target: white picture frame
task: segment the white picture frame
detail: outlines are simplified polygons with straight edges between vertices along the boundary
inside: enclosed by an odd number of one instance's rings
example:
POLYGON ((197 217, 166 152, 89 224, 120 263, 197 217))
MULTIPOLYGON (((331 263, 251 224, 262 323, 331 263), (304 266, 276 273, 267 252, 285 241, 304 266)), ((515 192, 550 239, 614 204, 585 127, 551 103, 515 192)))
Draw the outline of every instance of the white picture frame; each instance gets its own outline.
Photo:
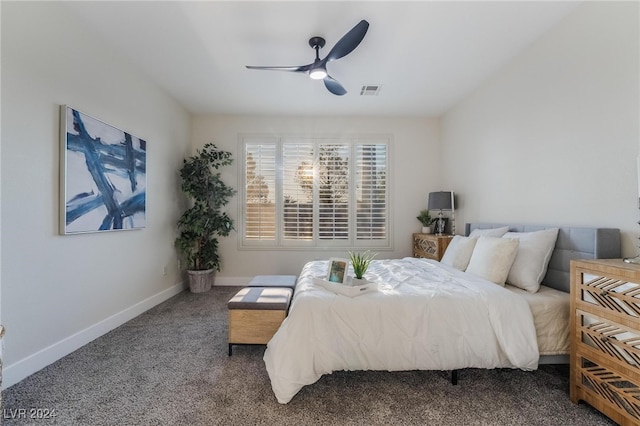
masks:
POLYGON ((60 234, 65 235, 83 233, 141 229, 146 227, 146 170, 147 142, 118 128, 112 126, 67 105, 61 105, 60 170, 60 234))

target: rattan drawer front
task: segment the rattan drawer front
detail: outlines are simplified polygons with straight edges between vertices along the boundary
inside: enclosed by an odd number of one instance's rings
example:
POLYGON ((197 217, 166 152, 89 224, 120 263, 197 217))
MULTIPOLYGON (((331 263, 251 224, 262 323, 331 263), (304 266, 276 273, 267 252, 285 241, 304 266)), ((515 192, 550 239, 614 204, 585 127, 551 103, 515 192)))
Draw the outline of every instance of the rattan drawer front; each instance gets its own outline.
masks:
POLYGON ((578 373, 580 380, 579 392, 580 398, 588 402, 601 411, 607 414, 614 420, 621 424, 635 425, 640 421, 640 386, 614 371, 596 363, 584 356, 578 356, 578 373))
POLYGON ((414 242, 414 250, 416 257, 422 257, 436 259, 437 255, 438 248, 437 241, 428 239, 415 239, 414 242))
POLYGON ((606 319, 578 310, 576 323, 579 335, 578 351, 588 354, 597 361, 626 374, 633 380, 640 382, 640 334, 637 330, 631 329, 606 319))
POLYGON ((586 304, 594 308, 600 308, 606 311, 634 320, 640 319, 640 284, 614 278, 586 273, 583 276, 583 282, 580 287, 581 289, 581 301, 586 304))

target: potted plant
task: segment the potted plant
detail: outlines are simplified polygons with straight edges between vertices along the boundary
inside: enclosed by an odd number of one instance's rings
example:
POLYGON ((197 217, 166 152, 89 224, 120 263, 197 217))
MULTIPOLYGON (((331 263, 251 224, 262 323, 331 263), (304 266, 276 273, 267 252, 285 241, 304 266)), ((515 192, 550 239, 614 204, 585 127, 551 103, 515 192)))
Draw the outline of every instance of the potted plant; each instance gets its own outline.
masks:
POLYGON ((227 214, 221 210, 229 201, 236 191, 224 183, 221 178, 218 169, 231 164, 233 160, 230 152, 219 150, 215 144, 207 143, 193 156, 183 160, 183 165, 180 170, 181 184, 181 189, 191 200, 192 206, 184 212, 177 223, 179 234, 174 243, 186 261, 190 290, 194 293, 208 291, 213 283, 215 276, 215 271, 220 271, 220 258, 218 252, 218 237, 228 236, 233 229, 233 220, 227 214))
POLYGON ((425 209, 421 210, 417 218, 420 221, 422 225, 422 233, 429 234, 431 233, 431 225, 433 221, 433 219, 431 218, 429 210, 425 209))
POLYGON ((352 279, 352 285, 361 285, 366 283, 364 276, 371 262, 377 254, 371 252, 368 250, 363 253, 359 253, 349 252, 350 259, 354 272, 355 278, 352 279))

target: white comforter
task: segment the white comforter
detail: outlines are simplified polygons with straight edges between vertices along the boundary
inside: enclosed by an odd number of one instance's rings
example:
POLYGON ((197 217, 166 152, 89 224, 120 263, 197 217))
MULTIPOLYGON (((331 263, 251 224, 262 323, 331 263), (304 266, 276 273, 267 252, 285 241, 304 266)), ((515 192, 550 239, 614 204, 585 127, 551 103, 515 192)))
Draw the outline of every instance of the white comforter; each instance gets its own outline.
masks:
POLYGON ((327 261, 309 262, 302 270, 288 316, 267 346, 264 359, 275 395, 279 403, 288 403, 303 386, 314 383, 324 374, 340 370, 451 370, 465 368, 506 368, 536 369, 539 356, 534 325, 529 306, 523 298, 497 285, 433 261, 424 259, 407 258, 394 260, 379 260, 372 263, 364 278, 379 282, 380 291, 351 298, 335 294, 313 283, 313 278, 326 276, 327 261))

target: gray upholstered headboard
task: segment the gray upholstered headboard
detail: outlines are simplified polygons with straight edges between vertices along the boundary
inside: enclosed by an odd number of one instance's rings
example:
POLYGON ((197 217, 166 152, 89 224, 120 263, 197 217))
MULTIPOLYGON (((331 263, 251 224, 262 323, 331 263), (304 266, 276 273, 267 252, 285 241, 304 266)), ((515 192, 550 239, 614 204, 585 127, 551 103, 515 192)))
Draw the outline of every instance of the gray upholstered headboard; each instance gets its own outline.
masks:
POLYGON ((520 225, 506 224, 482 223, 466 223, 465 228, 465 235, 469 235, 472 230, 477 229, 497 228, 508 226, 510 232, 529 232, 552 228, 559 228, 558 238, 544 278, 541 284, 566 292, 570 292, 570 259, 621 258, 621 239, 619 229, 609 228, 568 227, 554 226, 520 225))

